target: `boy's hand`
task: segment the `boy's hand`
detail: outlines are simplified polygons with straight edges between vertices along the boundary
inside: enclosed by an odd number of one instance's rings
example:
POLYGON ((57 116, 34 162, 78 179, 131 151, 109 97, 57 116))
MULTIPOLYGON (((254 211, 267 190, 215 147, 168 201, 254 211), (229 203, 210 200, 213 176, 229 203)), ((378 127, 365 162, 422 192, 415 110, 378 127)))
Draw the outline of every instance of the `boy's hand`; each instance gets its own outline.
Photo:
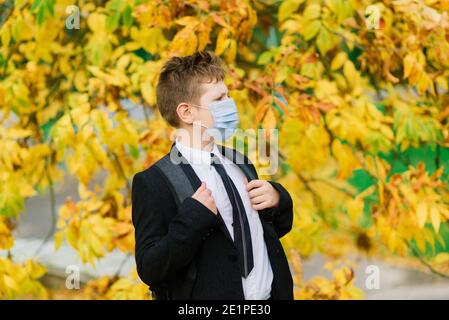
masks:
POLYGON ((257 210, 261 210, 278 206, 280 196, 278 192, 268 181, 262 180, 253 180, 248 183, 245 177, 246 186, 250 199, 253 209, 257 210))
POLYGON ((191 197, 195 199, 201 203, 214 213, 216 216, 217 212, 217 208, 215 202, 213 198, 210 190, 206 188, 206 184, 203 181, 201 185, 191 197))

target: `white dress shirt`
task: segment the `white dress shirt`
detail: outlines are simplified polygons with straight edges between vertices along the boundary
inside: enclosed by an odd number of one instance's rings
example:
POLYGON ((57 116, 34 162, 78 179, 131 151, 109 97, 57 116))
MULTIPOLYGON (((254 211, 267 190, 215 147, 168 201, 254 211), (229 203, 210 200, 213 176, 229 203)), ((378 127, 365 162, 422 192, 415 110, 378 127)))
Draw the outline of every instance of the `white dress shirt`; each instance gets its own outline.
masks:
MULTIPOLYGON (((217 156, 224 166, 227 173, 235 185, 241 197, 247 216, 250 228, 253 252, 254 266, 247 278, 242 278, 242 282, 244 294, 246 300, 265 300, 270 297, 273 275, 263 234, 263 229, 258 212, 252 208, 249 196, 244 182, 245 176, 239 167, 223 156, 215 143, 212 152, 217 156)), ((205 151, 195 148, 191 148, 176 141, 176 146, 183 156, 187 159, 200 180, 206 183, 206 187, 210 189, 216 205, 221 215, 232 238, 234 237, 233 226, 233 217, 232 206, 221 178, 219 174, 211 164, 211 159, 210 152, 205 151)))

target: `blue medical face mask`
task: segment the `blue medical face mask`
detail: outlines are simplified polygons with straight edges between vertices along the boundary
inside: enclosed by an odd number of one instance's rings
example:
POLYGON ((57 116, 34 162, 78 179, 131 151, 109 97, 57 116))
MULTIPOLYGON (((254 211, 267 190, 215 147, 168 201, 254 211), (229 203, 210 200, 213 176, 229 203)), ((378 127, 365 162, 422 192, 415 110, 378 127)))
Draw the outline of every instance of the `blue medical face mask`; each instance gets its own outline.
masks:
POLYGON ((207 129, 208 134, 214 138, 214 139, 223 141, 228 139, 234 134, 238 124, 239 119, 238 116, 238 111, 235 102, 232 98, 228 98, 211 104, 206 107, 202 107, 197 105, 192 105, 200 108, 207 109, 211 112, 213 117, 214 123, 213 127, 207 129))

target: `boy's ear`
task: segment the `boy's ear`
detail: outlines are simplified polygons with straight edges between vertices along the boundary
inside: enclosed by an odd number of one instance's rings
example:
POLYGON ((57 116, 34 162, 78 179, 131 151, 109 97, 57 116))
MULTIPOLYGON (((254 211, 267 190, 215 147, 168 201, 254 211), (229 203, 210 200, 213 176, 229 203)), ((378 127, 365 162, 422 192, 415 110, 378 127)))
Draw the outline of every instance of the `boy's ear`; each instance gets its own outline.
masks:
POLYGON ((194 119, 193 118, 193 114, 192 114, 190 106, 187 103, 183 102, 179 104, 176 109, 176 112, 180 120, 181 121, 188 124, 192 124, 194 119))

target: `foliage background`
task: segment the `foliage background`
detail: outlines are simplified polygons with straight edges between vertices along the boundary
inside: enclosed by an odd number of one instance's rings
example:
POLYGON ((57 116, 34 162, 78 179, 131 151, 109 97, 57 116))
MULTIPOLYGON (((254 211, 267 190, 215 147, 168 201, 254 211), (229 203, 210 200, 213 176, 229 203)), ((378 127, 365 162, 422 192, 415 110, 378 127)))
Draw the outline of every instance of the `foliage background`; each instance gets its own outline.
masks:
MULTIPOLYGON (((199 50, 211 50, 224 59, 229 68, 226 82, 240 110, 242 129, 254 128, 279 129, 281 167, 272 178, 284 183, 294 197, 295 217, 293 231, 282 240, 295 274, 295 297, 303 299, 334 299, 363 298, 362 291, 354 286, 352 256, 398 257, 404 264, 417 260, 431 271, 446 277, 449 273, 449 195, 447 185, 449 175, 448 100, 449 52, 449 2, 442 0, 282 0, 210 0, 112 0, 108 1, 32 0, 2 0, 0 7, 0 250, 7 253, 14 244, 14 232, 27 199, 64 183, 64 171, 79 180, 78 200, 68 199, 64 205, 53 209, 55 251, 64 240, 78 253, 83 262, 93 265, 113 248, 132 255, 134 248, 131 216, 130 185, 133 174, 149 166, 169 149, 171 129, 162 120, 155 106, 155 88, 158 72, 166 59, 174 55, 187 55, 199 50), (333 278, 318 276, 306 282, 302 278, 301 260, 316 254, 326 255, 333 278), (73 27, 75 9, 79 9, 79 29, 66 27, 67 18, 73 27), (137 108, 144 114, 143 120, 130 116, 137 108), (98 176, 103 170, 108 174, 98 183, 98 176)), ((51 292, 40 282, 47 269, 34 258, 20 263, 7 254, 0 258, 0 298, 51 297, 51 292)), ((88 282, 83 291, 84 298, 96 299, 147 299, 147 289, 132 272, 128 277, 105 277, 88 282)), ((255 153, 249 157, 261 167, 255 153)))

